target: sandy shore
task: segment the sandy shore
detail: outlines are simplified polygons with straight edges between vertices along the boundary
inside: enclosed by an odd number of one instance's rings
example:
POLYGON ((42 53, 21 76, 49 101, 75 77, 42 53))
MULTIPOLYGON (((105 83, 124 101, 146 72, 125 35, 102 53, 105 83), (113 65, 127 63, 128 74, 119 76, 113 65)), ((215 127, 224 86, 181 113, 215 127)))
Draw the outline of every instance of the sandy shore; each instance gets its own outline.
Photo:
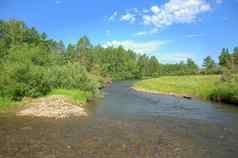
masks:
POLYGON ((167 92, 161 92, 153 90, 149 90, 141 88, 133 87, 130 88, 134 90, 135 90, 135 91, 147 93, 152 94, 164 95, 178 97, 178 98, 193 99, 198 99, 198 97, 193 96, 186 94, 180 94, 169 92, 165 93, 167 92))

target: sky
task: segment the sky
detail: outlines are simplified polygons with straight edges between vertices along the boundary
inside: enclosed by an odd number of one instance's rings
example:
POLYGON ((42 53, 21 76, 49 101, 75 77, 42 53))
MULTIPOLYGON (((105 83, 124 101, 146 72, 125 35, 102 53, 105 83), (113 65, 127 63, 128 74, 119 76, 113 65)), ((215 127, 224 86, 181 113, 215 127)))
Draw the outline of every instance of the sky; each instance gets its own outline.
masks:
POLYGON ((43 0, 39 1, 33 0, 0 0, 0 20, 16 19, 23 20, 30 27, 34 27, 41 32, 46 32, 49 38, 59 40, 63 40, 66 45, 70 43, 76 43, 80 37, 84 35, 88 36, 93 44, 99 44, 106 48, 110 46, 117 47, 120 45, 127 49, 131 49, 138 53, 156 56, 161 63, 175 63, 186 60, 188 58, 193 58, 198 64, 202 64, 202 60, 208 55, 212 57, 216 60, 219 55, 220 51, 223 47, 231 49, 238 45, 238 0, 124 0, 52 0, 43 0))

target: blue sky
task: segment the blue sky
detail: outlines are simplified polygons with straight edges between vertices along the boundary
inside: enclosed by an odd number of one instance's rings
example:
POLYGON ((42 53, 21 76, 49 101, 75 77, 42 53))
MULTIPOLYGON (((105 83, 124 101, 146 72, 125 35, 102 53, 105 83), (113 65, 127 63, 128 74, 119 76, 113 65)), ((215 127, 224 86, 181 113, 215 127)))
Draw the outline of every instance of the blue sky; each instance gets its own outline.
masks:
POLYGON ((222 47, 233 49, 233 47, 238 46, 238 0, 145 0, 129 0, 125 1, 119 0, 93 0, 46 0, 42 1, 30 0, 0 0, 0 19, 17 19, 24 20, 28 26, 35 26, 39 31, 47 33, 49 37, 59 40, 62 39, 66 44, 71 43, 76 43, 79 38, 83 35, 87 35, 94 44, 100 44, 105 47, 123 45, 125 48, 132 49, 138 53, 144 53, 157 56, 160 61, 164 63, 172 63, 181 61, 189 57, 195 59, 200 65, 204 57, 209 55, 216 59, 222 47))

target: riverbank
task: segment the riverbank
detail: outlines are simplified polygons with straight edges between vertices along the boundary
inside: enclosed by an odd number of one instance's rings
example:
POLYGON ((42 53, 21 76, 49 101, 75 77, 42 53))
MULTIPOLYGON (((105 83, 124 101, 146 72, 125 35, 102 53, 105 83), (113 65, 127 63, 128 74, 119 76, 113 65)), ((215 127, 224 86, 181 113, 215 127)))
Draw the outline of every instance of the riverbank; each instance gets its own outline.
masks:
POLYGON ((179 98, 192 99, 200 99, 199 97, 190 95, 188 94, 180 94, 169 92, 165 93, 167 92, 162 92, 154 90, 150 90, 141 88, 138 88, 133 86, 133 87, 130 88, 134 90, 134 91, 141 92, 149 94, 161 95, 168 96, 174 96, 179 98))
POLYGON ((91 100, 94 96, 91 92, 83 91, 82 91, 78 89, 71 90, 61 89, 54 89, 46 96, 45 96, 38 98, 25 97, 22 101, 18 102, 12 102, 11 100, 2 98, 1 103, 2 103, 1 108, 1 110, 10 111, 14 111, 15 114, 19 116, 45 117, 50 118, 60 119, 65 118, 72 116, 87 116, 87 113, 85 111, 83 106, 87 104, 89 100, 91 100))
POLYGON ((188 99, 197 98, 204 100, 211 100, 219 102, 229 103, 233 104, 237 104, 238 99, 238 95, 236 90, 237 86, 234 82, 228 82, 230 83, 220 81, 220 76, 218 75, 201 75, 199 76, 169 76, 139 81, 134 84, 132 88, 135 90, 144 92, 149 93, 161 94, 166 95, 171 95, 179 97, 188 98, 188 99))

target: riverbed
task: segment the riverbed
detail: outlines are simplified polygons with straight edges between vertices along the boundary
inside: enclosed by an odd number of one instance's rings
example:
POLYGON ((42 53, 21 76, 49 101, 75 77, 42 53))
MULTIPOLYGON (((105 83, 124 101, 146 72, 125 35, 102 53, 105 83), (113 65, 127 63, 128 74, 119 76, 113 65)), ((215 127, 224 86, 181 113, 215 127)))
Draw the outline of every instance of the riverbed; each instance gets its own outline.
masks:
POLYGON ((104 89, 104 98, 98 99, 85 108, 90 116, 81 118, 76 117, 60 120, 45 118, 23 117, 17 116, 13 113, 0 113, 0 158, 14 157, 25 158, 30 157, 39 158, 43 157, 50 158, 66 157, 97 158, 122 158, 126 157, 135 158, 165 158, 169 157, 194 158, 238 158, 238 107, 196 100, 189 100, 173 97, 175 96, 156 95, 138 92, 130 89, 134 81, 122 81, 120 82, 114 82, 111 87, 104 89))

